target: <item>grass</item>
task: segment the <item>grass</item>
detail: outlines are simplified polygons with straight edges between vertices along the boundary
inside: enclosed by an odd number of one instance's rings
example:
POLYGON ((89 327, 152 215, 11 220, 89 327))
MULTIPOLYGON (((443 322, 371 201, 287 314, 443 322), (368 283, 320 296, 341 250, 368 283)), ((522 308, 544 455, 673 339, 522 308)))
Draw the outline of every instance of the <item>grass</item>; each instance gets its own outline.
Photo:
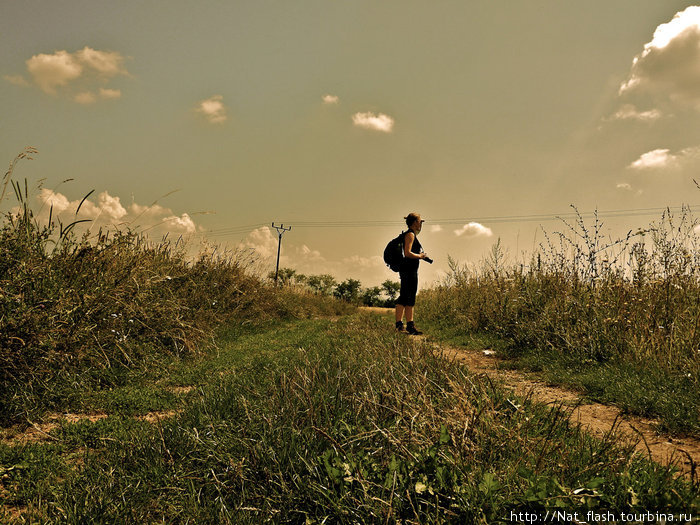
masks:
POLYGON ((445 523, 493 523, 504 519, 510 509, 578 509, 691 511, 698 508, 698 488, 609 439, 596 440, 569 424, 565 412, 513 396, 483 377, 472 376, 466 368, 434 356, 429 345, 396 335, 386 320, 362 313, 337 320, 298 320, 220 331, 217 350, 198 357, 176 360, 132 390, 131 398, 141 398, 145 407, 166 385, 197 386, 167 408, 179 408, 177 415, 150 423, 119 411, 95 422, 66 423, 51 432, 51 442, 0 447, 6 505, 26 508, 22 519, 52 523, 118 522, 275 523, 445 523))
POLYGON ((11 178, 18 161, 30 158, 36 151, 30 148, 17 157, 3 179, 1 205, 4 197, 14 194, 16 205, 5 213, 0 228, 0 424, 6 425, 36 418, 47 411, 80 406, 85 402, 74 394, 79 389, 113 388, 122 393, 122 400, 113 400, 125 409, 132 404, 123 377, 133 380, 132 369, 157 367, 162 359, 196 354, 211 344, 218 326, 229 321, 280 319, 346 312, 351 307, 333 299, 275 289, 251 272, 252 259, 244 253, 208 250, 192 260, 182 239, 151 240, 135 227, 124 226, 76 236, 81 220, 65 225, 50 213, 48 222, 37 220, 31 206, 32 194, 26 181, 23 186, 11 178))
POLYGON ((556 235, 546 235, 547 241, 532 258, 529 265, 510 263, 499 241, 480 267, 465 267, 450 259, 451 270, 445 281, 430 290, 423 291, 419 299, 421 318, 430 324, 433 332, 448 340, 482 339, 497 347, 501 356, 512 360, 512 365, 545 372, 550 381, 580 389, 593 399, 615 404, 632 413, 660 419, 660 429, 676 434, 697 433, 700 429, 700 246, 696 222, 687 211, 677 218, 665 213, 660 220, 639 233, 614 242, 604 240, 599 220, 589 227, 582 219, 556 235))

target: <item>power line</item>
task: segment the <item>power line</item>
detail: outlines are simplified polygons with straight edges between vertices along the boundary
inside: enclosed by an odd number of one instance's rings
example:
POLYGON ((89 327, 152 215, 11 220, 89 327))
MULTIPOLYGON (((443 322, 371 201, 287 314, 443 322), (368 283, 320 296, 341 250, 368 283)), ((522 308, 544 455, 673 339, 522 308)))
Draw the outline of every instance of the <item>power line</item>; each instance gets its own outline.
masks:
MULTIPOLYGON (((691 211, 700 211, 700 205, 693 206, 665 207, 605 210, 594 212, 569 212, 557 214, 505 215, 487 216, 480 216, 456 218, 443 218, 431 219, 428 223, 441 224, 465 224, 471 222, 500 223, 525 222, 545 222, 566 219, 614 218, 661 214, 667 210, 674 212, 686 210, 691 211)), ((396 226, 400 221, 394 220, 372 220, 358 221, 321 220, 317 221, 294 221, 295 226, 299 228, 363 228, 396 226)), ((210 230, 204 234, 211 237, 231 236, 249 233, 258 228, 266 226, 263 222, 251 225, 210 230)))

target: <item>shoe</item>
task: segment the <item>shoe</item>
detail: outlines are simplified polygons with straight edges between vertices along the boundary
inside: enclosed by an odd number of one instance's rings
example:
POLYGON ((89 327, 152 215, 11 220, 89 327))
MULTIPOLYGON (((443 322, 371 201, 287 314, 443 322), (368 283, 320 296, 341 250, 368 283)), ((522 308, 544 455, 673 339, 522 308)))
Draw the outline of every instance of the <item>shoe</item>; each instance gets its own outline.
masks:
POLYGON ((396 321, 396 328, 397 332, 405 332, 406 330, 404 327, 404 326, 402 321, 398 321, 397 323, 396 321))
POLYGON ((407 323, 406 332, 411 335, 421 335, 424 333, 418 330, 417 330, 413 322, 412 321, 407 323))

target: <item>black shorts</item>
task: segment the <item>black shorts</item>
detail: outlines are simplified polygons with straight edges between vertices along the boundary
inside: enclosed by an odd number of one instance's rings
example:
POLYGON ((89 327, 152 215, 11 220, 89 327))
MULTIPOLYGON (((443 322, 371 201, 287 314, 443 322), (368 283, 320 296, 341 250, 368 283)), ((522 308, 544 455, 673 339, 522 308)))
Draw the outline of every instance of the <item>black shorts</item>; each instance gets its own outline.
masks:
POLYGON ((414 306, 418 287, 418 275, 417 271, 402 272, 399 273, 401 283, 400 294, 396 302, 397 305, 408 306, 414 306))

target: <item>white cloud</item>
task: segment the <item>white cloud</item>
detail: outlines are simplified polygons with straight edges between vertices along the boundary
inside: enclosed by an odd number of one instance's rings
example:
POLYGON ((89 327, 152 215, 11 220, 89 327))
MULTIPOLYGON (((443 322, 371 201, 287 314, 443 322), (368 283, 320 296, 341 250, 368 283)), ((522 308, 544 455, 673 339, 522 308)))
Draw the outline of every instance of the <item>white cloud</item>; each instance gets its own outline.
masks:
POLYGON ((628 168, 639 170, 654 169, 658 169, 668 167, 672 165, 676 162, 676 157, 670 153, 670 149, 656 149, 643 154, 635 161, 630 164, 628 168))
POLYGON ((339 102, 339 97, 334 95, 327 94, 322 97, 323 103, 329 105, 338 104, 339 102))
POLYGON ((393 127, 395 122, 393 118, 382 113, 376 115, 370 112, 363 113, 359 112, 352 116, 352 118, 354 125, 364 128, 389 133, 393 131, 393 127))
POLYGON ((626 190, 626 191, 630 191, 632 190, 632 186, 628 183, 618 183, 616 186, 617 189, 626 190))
POLYGON ((74 55, 79 62, 103 75, 108 78, 119 75, 124 75, 128 74, 124 66, 124 58, 119 52, 103 51, 95 50, 86 46, 83 50, 77 51, 74 55))
POLYGON ((225 122, 227 119, 227 111, 223 101, 223 95, 215 95, 207 99, 200 101, 197 106, 197 111, 203 115, 211 123, 216 124, 225 122))
POLYGON ((435 233, 443 231, 443 229, 441 225, 431 225, 430 228, 430 232, 435 233))
POLYGON ((185 213, 179 216, 175 215, 172 210, 156 204, 149 206, 132 203, 127 209, 123 206, 119 197, 111 195, 106 191, 101 192, 95 200, 89 198, 81 203, 82 199, 72 201, 67 197, 59 192, 43 188, 37 197, 42 206, 37 216, 40 221, 48 220, 50 210, 54 219, 60 219, 65 225, 77 219, 87 219, 92 222, 88 225, 92 229, 123 224, 128 224, 136 230, 149 231, 153 230, 157 233, 171 232, 176 233, 194 233, 197 229, 196 225, 189 214, 185 213), (76 211, 80 205, 80 209, 76 216, 76 211))
MULTIPOLYGON (((91 91, 84 89, 96 83, 101 84, 119 75, 129 75, 124 65, 125 59, 119 52, 95 50, 87 46, 81 50, 71 53, 64 50, 56 51, 51 54, 41 53, 33 56, 26 61, 27 70, 34 84, 47 94, 56 95, 62 90, 67 90, 68 96, 77 102, 82 104, 91 103, 97 100, 95 95, 87 95, 91 91), (73 85, 77 85, 82 90, 77 93, 69 88, 73 85)), ((7 81, 17 85, 30 85, 21 75, 5 76, 7 81)), ((106 89, 100 89, 101 98, 119 98, 114 96, 118 90, 106 89)))
POLYGON ((628 166, 629 169, 642 170, 659 170, 680 169, 688 167, 696 167, 700 156, 700 146, 685 148, 675 153, 671 153, 669 149, 658 149, 647 152, 643 154, 635 161, 628 166))
POLYGON ((278 245, 278 237, 272 233, 271 227, 264 226, 256 229, 249 233, 245 239, 241 242, 240 247, 252 251, 258 256, 264 259, 271 257, 277 253, 278 245))
POLYGON ((76 59, 74 55, 64 50, 58 51, 53 54, 41 54, 35 55, 26 61, 27 69, 32 76, 36 84, 45 92, 51 94, 55 94, 57 87, 64 86, 81 75, 83 71, 83 67, 76 59))
POLYGON ((653 109, 645 111, 639 111, 634 104, 625 104, 612 116, 612 120, 634 120, 644 122, 649 122, 657 120, 662 117, 662 113, 658 109, 653 109))
POLYGON ((691 6, 677 13, 670 22, 657 26, 652 39, 634 59, 628 79, 620 87, 620 95, 648 95, 659 101, 669 101, 673 103, 690 104, 700 109, 700 6, 691 6))
POLYGON ((482 225, 482 224, 475 222, 471 222, 466 224, 461 228, 453 231, 457 236, 474 237, 490 237, 494 234, 491 229, 482 225))

